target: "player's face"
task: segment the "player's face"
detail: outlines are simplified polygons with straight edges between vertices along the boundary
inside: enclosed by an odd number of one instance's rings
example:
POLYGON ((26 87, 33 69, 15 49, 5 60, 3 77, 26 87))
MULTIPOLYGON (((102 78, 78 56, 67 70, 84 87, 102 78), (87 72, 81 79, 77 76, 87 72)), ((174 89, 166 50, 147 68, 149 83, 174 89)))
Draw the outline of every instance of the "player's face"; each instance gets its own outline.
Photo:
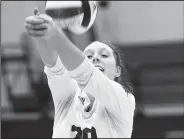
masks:
POLYGON ((105 74, 108 78, 114 80, 114 78, 115 78, 117 74, 116 71, 117 71, 116 68, 116 63, 112 48, 111 49, 108 45, 98 42, 94 42, 96 43, 93 43, 87 46, 85 50, 84 51, 84 52, 88 58, 92 63, 92 64, 105 74))

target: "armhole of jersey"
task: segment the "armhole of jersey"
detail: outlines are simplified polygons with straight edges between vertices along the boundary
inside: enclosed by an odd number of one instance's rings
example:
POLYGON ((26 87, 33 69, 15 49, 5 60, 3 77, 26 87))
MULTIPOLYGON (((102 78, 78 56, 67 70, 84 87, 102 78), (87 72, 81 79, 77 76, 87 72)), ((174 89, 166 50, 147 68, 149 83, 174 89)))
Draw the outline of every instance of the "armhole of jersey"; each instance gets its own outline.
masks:
POLYGON ((55 106, 54 120, 54 124, 53 128, 54 128, 59 124, 61 123, 68 113, 71 107, 75 97, 75 94, 70 94, 72 95, 68 96, 68 98, 62 102, 60 101, 56 107, 55 106))

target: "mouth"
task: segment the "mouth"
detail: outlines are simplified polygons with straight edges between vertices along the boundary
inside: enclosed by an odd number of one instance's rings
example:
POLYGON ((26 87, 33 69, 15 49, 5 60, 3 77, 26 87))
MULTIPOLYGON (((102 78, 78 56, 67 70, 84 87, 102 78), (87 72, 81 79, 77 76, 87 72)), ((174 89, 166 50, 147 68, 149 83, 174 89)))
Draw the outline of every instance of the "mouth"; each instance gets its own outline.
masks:
POLYGON ((100 66, 94 66, 97 68, 101 71, 104 72, 106 70, 100 66))

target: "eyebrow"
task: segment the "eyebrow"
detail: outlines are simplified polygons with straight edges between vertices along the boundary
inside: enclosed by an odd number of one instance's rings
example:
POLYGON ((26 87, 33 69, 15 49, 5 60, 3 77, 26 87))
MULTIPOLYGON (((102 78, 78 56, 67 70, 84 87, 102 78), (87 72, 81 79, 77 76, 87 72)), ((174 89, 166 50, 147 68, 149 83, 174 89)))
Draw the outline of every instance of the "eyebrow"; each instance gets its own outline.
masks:
POLYGON ((92 53, 94 52, 90 49, 89 49, 85 51, 83 52, 85 53, 92 53))

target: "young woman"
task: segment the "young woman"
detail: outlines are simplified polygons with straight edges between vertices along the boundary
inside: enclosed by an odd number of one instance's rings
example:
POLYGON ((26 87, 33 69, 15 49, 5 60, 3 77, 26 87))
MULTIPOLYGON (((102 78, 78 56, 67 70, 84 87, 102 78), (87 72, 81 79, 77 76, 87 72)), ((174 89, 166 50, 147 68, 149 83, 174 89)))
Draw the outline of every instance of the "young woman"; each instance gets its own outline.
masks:
POLYGON ((52 18, 44 14, 36 15, 27 17, 25 23, 25 27, 29 35, 36 41, 40 55, 45 65, 45 69, 44 70, 48 78, 48 84, 52 93, 55 110, 55 114, 53 130, 53 138, 125 138, 130 138, 132 133, 134 112, 135 106, 135 101, 134 97, 131 93, 131 89, 124 81, 122 85, 118 82, 121 76, 121 72, 124 68, 121 62, 121 59, 119 54, 115 47, 105 43, 96 41, 87 46, 83 52, 72 43, 61 29, 59 25, 53 22, 52 18))

